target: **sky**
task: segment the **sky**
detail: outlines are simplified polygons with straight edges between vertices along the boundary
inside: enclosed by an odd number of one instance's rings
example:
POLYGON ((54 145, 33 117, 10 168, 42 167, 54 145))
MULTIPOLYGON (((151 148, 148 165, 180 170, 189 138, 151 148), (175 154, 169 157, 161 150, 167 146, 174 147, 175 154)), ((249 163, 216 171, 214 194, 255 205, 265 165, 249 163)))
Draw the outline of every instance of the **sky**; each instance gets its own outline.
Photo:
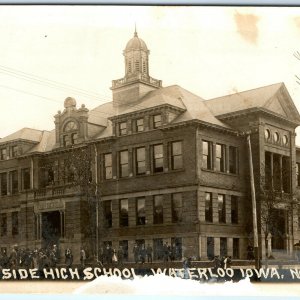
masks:
MULTIPOLYGON (((0 138, 8 135, 24 127, 28 127, 43 130, 52 130, 54 126, 54 116, 58 110, 62 110, 65 97, 71 96, 75 98, 78 106, 84 103, 87 108, 91 109, 111 100, 111 80, 123 78, 125 70, 123 52, 127 43, 133 36, 135 23, 139 37, 145 41, 150 51, 150 76, 163 80, 163 86, 177 84, 207 100, 212 98, 283 81, 300 112, 300 86, 295 75, 300 75, 300 7, 196 7, 140 6, 33 6, 0 6, 0 108, 0 138), (299 50, 299 60, 294 56, 299 50)), ((300 144, 300 130, 298 130, 297 144, 300 144)))

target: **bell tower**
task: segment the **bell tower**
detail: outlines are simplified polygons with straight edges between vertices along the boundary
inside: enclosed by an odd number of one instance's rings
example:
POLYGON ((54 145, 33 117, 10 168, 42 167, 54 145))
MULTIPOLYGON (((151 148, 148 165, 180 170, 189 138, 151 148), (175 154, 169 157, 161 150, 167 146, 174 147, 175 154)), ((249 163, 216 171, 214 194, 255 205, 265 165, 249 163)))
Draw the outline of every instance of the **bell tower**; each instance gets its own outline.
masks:
POLYGON ((149 70, 148 59, 150 52, 147 48, 147 47, 143 40, 139 39, 138 36, 137 32, 135 30, 133 40, 130 40, 127 45, 123 53, 123 54, 125 58, 125 77, 129 78, 137 75, 140 74, 145 77, 149 77, 149 70))
POLYGON ((125 75, 122 79, 113 80, 111 89, 113 93, 113 103, 115 107, 135 102, 139 100, 143 96, 147 93, 158 88, 162 87, 162 81, 150 77, 149 72, 149 56, 150 52, 147 47, 146 43, 140 38, 139 38, 136 30, 135 28, 134 37, 129 40, 123 53, 125 60, 125 75))

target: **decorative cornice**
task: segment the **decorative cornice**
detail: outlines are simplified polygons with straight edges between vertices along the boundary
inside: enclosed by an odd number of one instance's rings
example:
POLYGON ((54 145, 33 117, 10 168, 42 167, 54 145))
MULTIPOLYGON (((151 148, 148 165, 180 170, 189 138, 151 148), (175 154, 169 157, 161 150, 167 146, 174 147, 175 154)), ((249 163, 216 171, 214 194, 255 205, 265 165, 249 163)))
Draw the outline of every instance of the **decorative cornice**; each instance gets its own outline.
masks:
POLYGON ((170 104, 161 104, 161 105, 149 108, 142 109, 140 110, 114 116, 108 118, 108 120, 112 121, 126 119, 129 117, 131 117, 135 118, 138 116, 144 115, 147 113, 152 112, 159 111, 165 108, 165 109, 169 109, 175 111, 173 112, 177 112, 181 113, 187 110, 176 106, 174 106, 170 104))
POLYGON ((230 119, 242 117, 246 115, 258 113, 262 113, 280 120, 286 122, 286 123, 294 125, 295 127, 300 125, 300 120, 298 121, 292 121, 276 113, 264 108, 254 107, 256 108, 251 108, 234 112, 226 113, 227 114, 217 115, 216 117, 221 120, 228 120, 230 119))
POLYGON ((161 130, 168 130, 173 129, 177 127, 181 127, 185 126, 194 125, 203 127, 210 128, 214 129, 218 131, 230 133, 230 134, 238 136, 239 134, 238 130, 227 128, 223 127, 219 125, 210 123, 201 120, 195 119, 191 119, 193 120, 184 121, 177 123, 171 123, 167 125, 160 127, 161 130))

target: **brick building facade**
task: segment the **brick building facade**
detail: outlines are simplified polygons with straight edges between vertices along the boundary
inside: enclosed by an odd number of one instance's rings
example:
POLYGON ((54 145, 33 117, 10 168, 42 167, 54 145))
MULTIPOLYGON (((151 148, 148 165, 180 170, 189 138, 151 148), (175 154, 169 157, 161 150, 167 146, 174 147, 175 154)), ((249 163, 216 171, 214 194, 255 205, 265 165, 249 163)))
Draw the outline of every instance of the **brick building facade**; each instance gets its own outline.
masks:
POLYGON ((71 247, 77 261, 80 247, 84 246, 90 253, 110 243, 114 249, 122 247, 129 261, 133 261, 133 245, 152 245, 155 260, 162 259, 162 248, 166 242, 176 249, 176 260, 188 255, 204 261, 215 255, 230 255, 237 259, 246 258, 248 245, 252 243, 252 219, 249 171, 249 158, 245 133, 249 133, 251 138, 258 210, 260 248, 263 256, 265 251, 261 191, 276 191, 276 203, 272 209, 278 221, 270 230, 274 249, 291 253, 293 244, 300 239, 297 188, 299 184, 300 150, 295 147, 295 129, 300 123, 300 116, 283 83, 277 84, 214 99, 206 100, 176 85, 163 88, 162 81, 149 76, 149 51, 145 43, 135 32, 134 36, 127 44, 123 53, 125 58, 125 76, 112 82, 113 101, 89 110, 83 105, 77 109, 75 99, 68 97, 64 103, 64 110, 55 114, 55 129, 49 132, 24 128, 0 140, 0 246, 8 248, 15 244, 25 248, 35 248, 57 243, 63 252, 66 247, 71 247), (89 156, 76 155, 84 150, 89 156))

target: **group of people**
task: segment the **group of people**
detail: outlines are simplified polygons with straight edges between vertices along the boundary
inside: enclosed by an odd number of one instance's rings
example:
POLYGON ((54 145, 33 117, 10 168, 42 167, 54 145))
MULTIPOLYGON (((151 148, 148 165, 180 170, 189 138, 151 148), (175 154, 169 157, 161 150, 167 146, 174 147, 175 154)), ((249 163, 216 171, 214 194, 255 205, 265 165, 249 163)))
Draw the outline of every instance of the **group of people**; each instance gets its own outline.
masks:
MULTIPOLYGON (((19 247, 15 245, 12 249, 10 253, 7 253, 6 249, 2 249, 0 256, 0 266, 2 269, 6 268, 15 269, 19 268, 32 269, 30 268, 41 270, 45 268, 55 268, 58 264, 63 265, 67 268, 71 268, 73 264, 73 255, 71 249, 67 248, 65 251, 64 257, 61 257, 58 247, 54 243, 54 245, 48 247, 37 249, 32 250, 19 247)), ((86 260, 86 255, 85 250, 81 247, 80 254, 80 258, 81 266, 84 267, 86 260)))
MULTIPOLYGON (((170 246, 167 241, 162 247, 157 247, 155 255, 155 259, 157 260, 161 260, 164 262, 179 260, 181 259, 181 248, 177 245, 173 244, 175 245, 170 246)), ((148 263, 152 263, 153 259, 153 250, 150 244, 149 243, 146 247, 144 244, 139 245, 135 244, 133 248, 133 252, 135 264, 139 262, 143 263, 147 261, 148 263)))
MULTIPOLYGON (((121 244, 117 250, 112 247, 108 242, 104 247, 100 249, 100 260, 102 264, 118 263, 122 263, 128 259, 128 252, 127 248, 122 248, 121 244)), ((167 242, 157 249, 155 255, 154 259, 166 262, 170 261, 181 260, 181 250, 180 246, 176 245, 175 244, 171 246, 167 242)), ((153 263, 153 247, 149 244, 145 245, 144 243, 142 244, 135 243, 132 250, 133 257, 135 263, 146 263, 144 262, 153 263)))
POLYGON ((214 268, 216 269, 221 268, 226 269, 231 267, 232 260, 231 256, 222 256, 224 257, 215 256, 213 260, 214 264, 214 268))
POLYGON ((295 244, 294 245, 294 249, 295 257, 299 263, 300 261, 300 241, 299 241, 295 244))
POLYGON ((123 263, 124 259, 126 256, 127 255, 125 250, 124 250, 122 246, 119 246, 118 250, 114 249, 110 244, 107 244, 104 248, 100 248, 100 260, 101 264, 121 263, 123 263))

